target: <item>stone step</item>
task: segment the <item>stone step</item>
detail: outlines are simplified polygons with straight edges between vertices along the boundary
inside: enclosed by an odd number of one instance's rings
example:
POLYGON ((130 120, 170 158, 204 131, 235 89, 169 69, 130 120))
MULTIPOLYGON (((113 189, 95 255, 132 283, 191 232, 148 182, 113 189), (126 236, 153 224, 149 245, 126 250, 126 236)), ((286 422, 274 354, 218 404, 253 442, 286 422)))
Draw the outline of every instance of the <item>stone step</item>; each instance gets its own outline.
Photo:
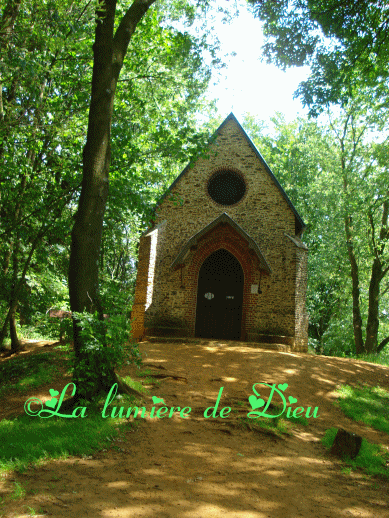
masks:
POLYGON ((209 339, 190 337, 179 337, 175 336, 171 337, 163 336, 148 336, 142 341, 153 343, 165 343, 188 344, 206 345, 213 346, 225 345, 233 347, 237 347, 238 346, 280 351, 287 352, 291 349, 288 345, 275 343, 251 342, 217 339, 209 339))

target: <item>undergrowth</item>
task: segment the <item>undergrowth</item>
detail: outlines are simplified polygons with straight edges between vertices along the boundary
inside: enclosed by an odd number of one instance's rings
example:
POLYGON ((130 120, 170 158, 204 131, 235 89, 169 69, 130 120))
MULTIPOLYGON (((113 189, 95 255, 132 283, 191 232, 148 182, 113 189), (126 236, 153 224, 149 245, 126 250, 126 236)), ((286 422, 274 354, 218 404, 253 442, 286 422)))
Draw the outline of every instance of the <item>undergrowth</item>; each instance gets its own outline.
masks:
POLYGON ((99 413, 90 414, 87 411, 87 418, 66 419, 54 417, 46 419, 24 415, 12 420, 4 419, 0 422, 0 473, 11 471, 23 472, 29 467, 39 466, 43 462, 53 459, 65 458, 71 455, 86 455, 110 446, 114 438, 117 438, 123 425, 126 421, 122 419, 103 419, 99 413))
MULTIPOLYGON (((0 421, 0 474, 15 471, 23 472, 29 467, 33 467, 52 459, 65 458, 71 455, 88 455, 94 451, 111 447, 114 440, 130 426, 135 427, 136 423, 130 423, 125 419, 102 418, 101 412, 105 401, 105 395, 93 403, 86 403, 86 419, 81 417, 69 419, 54 416, 45 418, 23 414, 17 417, 9 417, 0 421)), ((0 395, 3 396, 11 391, 26 392, 29 396, 33 396, 30 391, 53 381, 53 388, 58 388, 58 375, 71 372, 72 360, 70 355, 63 353, 69 353, 69 346, 58 346, 59 351, 51 351, 33 355, 26 355, 14 357, 0 364, 0 395)), ((126 408, 136 404, 135 397, 127 395, 117 395, 111 405, 122 406, 126 408)), ((128 377, 124 377, 125 382, 137 391, 146 392, 144 386, 128 377)))
POLYGON ((68 367, 68 360, 63 356, 59 357, 57 353, 51 351, 33 355, 28 355, 18 356, 5 361, 0 364, 0 398, 12 391, 22 392, 33 389, 50 382, 60 373, 59 366, 68 367))
POLYGON ((371 353, 369 354, 365 354, 357 356, 358 355, 353 355, 352 358, 368 362, 382 365, 389 366, 389 347, 387 346, 378 354, 371 353))

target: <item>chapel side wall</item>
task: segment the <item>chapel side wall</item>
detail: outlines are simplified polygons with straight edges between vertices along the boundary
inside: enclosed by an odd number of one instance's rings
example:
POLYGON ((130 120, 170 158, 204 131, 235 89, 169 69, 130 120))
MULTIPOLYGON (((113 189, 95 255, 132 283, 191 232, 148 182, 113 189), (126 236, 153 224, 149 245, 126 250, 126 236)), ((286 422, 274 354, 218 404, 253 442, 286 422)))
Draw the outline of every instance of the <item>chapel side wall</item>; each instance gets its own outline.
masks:
MULTIPOLYGON (((158 223, 166 221, 164 240, 159 248, 155 271, 155 288, 160 296, 146 312, 146 320, 170 317, 172 322, 187 324, 186 320, 188 299, 188 287, 181 288, 181 271, 171 271, 170 266, 184 245, 189 239, 217 217, 225 212, 256 241, 272 270, 270 276, 262 277, 261 287, 264 294, 250 298, 250 318, 247 324, 250 328, 263 327, 265 321, 270 325, 290 335, 294 335, 294 285, 287 267, 291 260, 285 240, 284 232, 294 235, 295 217, 287 203, 237 126, 233 121, 229 121, 222 129, 216 143, 212 145, 209 159, 199 159, 171 190, 171 194, 181 199, 182 205, 175 203, 167 196, 157 210, 156 219, 158 223), (229 168, 242 174, 247 184, 247 191, 243 199, 236 205, 227 207, 216 204, 209 196, 206 190, 207 182, 214 172, 221 168, 229 168)), ((186 265, 182 273, 184 287, 190 261, 186 265)))
POLYGON ((294 350, 301 352, 308 352, 308 315, 306 307, 307 280, 308 275, 307 273, 308 253, 307 249, 301 248, 297 248, 296 253, 296 287, 295 294, 296 302, 295 325, 295 345, 294 350))
MULTIPOLYGON (((160 308, 165 308, 161 317, 162 320, 169 313, 168 308, 168 304, 166 304, 166 295, 163 290, 164 283, 160 274, 161 266, 166 260, 166 231, 167 223, 165 220, 159 222, 149 233, 151 241, 150 248, 150 256, 147 289, 147 297, 145 307, 145 311, 144 324, 146 328, 154 326, 156 319, 160 320, 159 318, 160 308)), ((161 320, 160 325, 166 324, 161 320)))
POLYGON ((132 336, 137 339, 141 338, 144 333, 144 319, 146 302, 147 298, 148 278, 150 260, 151 238, 150 236, 140 236, 137 273, 135 293, 131 316, 132 318, 132 336))

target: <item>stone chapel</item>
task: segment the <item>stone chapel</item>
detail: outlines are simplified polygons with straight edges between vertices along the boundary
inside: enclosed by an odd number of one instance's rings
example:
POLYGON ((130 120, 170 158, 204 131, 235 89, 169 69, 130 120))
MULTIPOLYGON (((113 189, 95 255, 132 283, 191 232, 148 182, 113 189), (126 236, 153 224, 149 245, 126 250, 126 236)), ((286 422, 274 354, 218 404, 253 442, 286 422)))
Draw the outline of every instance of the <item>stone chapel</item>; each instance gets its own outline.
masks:
POLYGON ((145 336, 192 337, 283 344, 287 350, 306 352, 308 339, 308 319, 306 309, 307 267, 307 248, 301 240, 305 225, 289 198, 232 112, 217 130, 209 145, 209 153, 186 167, 157 204, 153 225, 140 238, 137 278, 132 315, 133 336, 138 339, 145 336))

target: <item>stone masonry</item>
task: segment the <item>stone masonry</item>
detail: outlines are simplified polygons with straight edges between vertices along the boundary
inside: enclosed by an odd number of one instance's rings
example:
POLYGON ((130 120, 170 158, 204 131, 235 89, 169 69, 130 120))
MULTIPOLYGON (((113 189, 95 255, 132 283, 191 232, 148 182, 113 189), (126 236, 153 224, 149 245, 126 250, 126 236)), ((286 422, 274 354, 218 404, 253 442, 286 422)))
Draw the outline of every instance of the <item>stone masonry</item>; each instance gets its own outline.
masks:
POLYGON ((133 336, 138 339, 147 334, 195 336, 196 322, 197 289, 201 265, 212 252, 222 248, 234 255, 242 267, 244 276, 240 340, 263 341, 263 334, 289 345, 291 350, 307 352, 308 320, 305 305, 307 278, 307 249, 301 240, 304 223, 274 176, 234 116, 230 114, 218 129, 209 147, 209 156, 187 166, 157 205, 154 225, 140 238, 137 280, 133 310, 133 336), (210 179, 219 171, 230 171, 245 182, 245 194, 236 204, 220 205, 210 196, 208 187, 210 179))

